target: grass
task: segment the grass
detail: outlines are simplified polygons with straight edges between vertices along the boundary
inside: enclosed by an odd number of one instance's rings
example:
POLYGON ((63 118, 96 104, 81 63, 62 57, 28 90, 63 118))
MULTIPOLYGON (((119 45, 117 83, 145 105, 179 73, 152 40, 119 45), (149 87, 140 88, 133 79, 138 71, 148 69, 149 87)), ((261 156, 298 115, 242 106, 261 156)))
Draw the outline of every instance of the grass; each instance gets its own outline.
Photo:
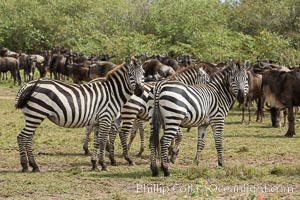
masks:
MULTIPOLYGON (((16 137, 24 125, 22 112, 14 108, 14 98, 19 88, 18 86, 11 86, 8 81, 0 85, 0 159, 0 199, 149 199, 208 199, 257 199, 259 195, 269 199, 300 199, 300 154, 299 150, 300 142, 300 130, 298 121, 296 125, 296 135, 293 139, 284 137, 287 127, 275 129, 270 127, 270 121, 268 113, 263 124, 254 122, 250 125, 241 125, 241 112, 237 109, 231 110, 226 120, 223 141, 224 168, 217 167, 217 156, 211 129, 207 130, 206 144, 199 165, 195 165, 193 161, 196 151, 197 135, 195 127, 189 133, 184 130, 183 140, 176 163, 170 165, 172 176, 165 178, 161 171, 159 177, 152 177, 149 165, 149 149, 145 150, 141 159, 136 156, 139 150, 139 137, 134 141, 130 153, 136 164, 135 166, 128 166, 122 155, 120 140, 116 140, 116 159, 119 166, 109 166, 109 172, 97 172, 91 171, 90 157, 84 156, 82 148, 84 136, 84 129, 67 129, 56 126, 47 120, 37 129, 33 141, 33 147, 36 160, 41 169, 41 173, 20 173, 21 168, 16 137)), ((146 125, 146 146, 148 145, 149 133, 149 127, 146 125)), ((92 150, 92 141, 90 146, 92 150)))

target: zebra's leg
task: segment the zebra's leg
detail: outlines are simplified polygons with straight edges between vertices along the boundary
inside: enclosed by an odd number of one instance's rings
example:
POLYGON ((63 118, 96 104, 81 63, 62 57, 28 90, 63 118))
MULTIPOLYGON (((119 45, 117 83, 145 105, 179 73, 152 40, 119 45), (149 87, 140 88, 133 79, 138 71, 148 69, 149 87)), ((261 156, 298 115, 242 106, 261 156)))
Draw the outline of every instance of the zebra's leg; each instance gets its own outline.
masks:
POLYGON ((109 146, 108 151, 109 149, 109 156, 111 163, 112 166, 117 166, 117 162, 115 161, 114 154, 114 147, 115 139, 118 133, 118 128, 120 124, 121 119, 119 118, 117 119, 112 123, 109 135, 109 144, 108 144, 109 146))
POLYGON ((208 126, 207 124, 203 125, 200 125, 198 128, 198 133, 197 148, 196 157, 195 155, 194 163, 198 165, 200 160, 201 152, 204 148, 205 146, 205 142, 206 130, 208 126))
POLYGON ((249 118, 248 125, 252 124, 251 123, 251 108, 252 102, 248 102, 248 106, 247 104, 248 110, 248 120, 249 118))
POLYGON ((133 141, 136 135, 138 128, 138 122, 140 122, 136 119, 133 124, 131 131, 130 138, 128 145, 128 151, 129 151, 133 141))
POLYGON ((218 166, 222 167, 223 166, 223 162, 222 151, 223 151, 222 146, 222 141, 224 126, 224 119, 222 120, 212 120, 211 123, 213 130, 214 137, 216 150, 217 150, 218 158, 218 166))
POLYGON ((168 131, 168 128, 166 127, 164 134, 161 139, 160 141, 161 147, 161 168, 164 172, 164 176, 170 176, 170 173, 168 167, 168 149, 171 143, 175 136, 176 136, 177 132, 168 131))
POLYGON ((145 130, 144 122, 143 120, 139 120, 139 127, 140 137, 141 143, 140 150, 137 156, 141 157, 143 152, 144 152, 145 140, 145 134, 144 130, 145 130))
POLYGON ((150 125, 151 129, 150 134, 150 140, 149 147, 151 152, 150 161, 150 168, 152 172, 152 176, 158 176, 158 170, 156 161, 157 157, 156 159, 159 144, 159 135, 158 137, 156 136, 155 138, 153 130, 153 126, 150 119, 150 125))
POLYGON ((20 160, 22 168, 22 172, 27 172, 28 170, 28 162, 29 160, 29 165, 33 168, 32 172, 38 172, 40 171, 38 165, 37 165, 32 152, 32 143, 33 135, 36 129, 41 123, 43 121, 43 117, 37 117, 33 119, 34 118, 29 119, 32 121, 26 120, 25 125, 25 126, 21 132, 17 137, 18 147, 19 145, 20 160))
POLYGON ((179 146, 182 140, 182 132, 180 128, 179 128, 177 132, 177 135, 175 137, 175 145, 171 150, 171 155, 170 159, 171 163, 173 163, 174 164, 176 160, 177 156, 179 152, 179 146))
POLYGON ((26 152, 26 136, 21 132, 17 137, 18 146, 19 146, 20 161, 22 168, 22 172, 28 172, 28 162, 26 152))
POLYGON ((40 172, 38 165, 37 165, 35 160, 33 156, 32 149, 32 142, 33 136, 32 134, 29 138, 28 136, 28 140, 26 144, 26 152, 28 157, 29 163, 29 167, 30 165, 33 169, 31 170, 34 172, 40 172))
POLYGON ((123 121, 122 127, 120 132, 119 134, 123 151, 123 155, 125 159, 126 161, 127 159, 128 164, 131 166, 135 165, 131 158, 130 159, 128 148, 127 141, 128 135, 130 131, 133 124, 134 119, 129 121, 126 121, 126 123, 123 121))
POLYGON ((94 133, 94 142, 93 146, 94 146, 93 154, 91 158, 92 168, 93 171, 99 171, 99 170, 97 166, 97 162, 98 152, 100 144, 99 141, 100 141, 99 134, 100 136, 99 129, 99 125, 97 125, 97 129, 95 126, 94 133))
POLYGON ((99 137, 97 137, 99 145, 100 146, 96 146, 100 149, 99 156, 99 164, 101 165, 102 169, 102 171, 108 171, 107 166, 104 159, 105 155, 105 150, 109 133, 111 127, 112 119, 106 118, 102 118, 100 122, 99 123, 99 129, 100 129, 99 133, 99 137))
POLYGON ((90 125, 86 127, 85 135, 86 135, 83 146, 84 154, 87 155, 91 155, 91 153, 88 148, 89 140, 90 135, 93 130, 94 126, 92 125, 90 125))
POLYGON ((245 117, 245 104, 240 104, 238 105, 242 105, 242 118, 241 123, 244 124, 245 122, 244 115, 245 117))

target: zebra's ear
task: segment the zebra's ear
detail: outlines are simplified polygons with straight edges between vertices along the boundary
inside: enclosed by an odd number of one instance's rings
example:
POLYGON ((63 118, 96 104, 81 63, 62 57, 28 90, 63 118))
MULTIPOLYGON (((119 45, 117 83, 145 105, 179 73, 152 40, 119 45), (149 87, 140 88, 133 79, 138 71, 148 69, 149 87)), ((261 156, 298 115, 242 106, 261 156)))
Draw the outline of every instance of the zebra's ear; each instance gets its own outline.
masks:
POLYGON ((251 68, 250 61, 249 60, 245 60, 244 66, 246 70, 249 70, 251 68))
POLYGON ((230 59, 228 63, 228 66, 232 68, 236 65, 235 64, 233 60, 234 59, 230 59))
POLYGON ((234 61, 232 60, 234 59, 230 59, 228 62, 228 66, 235 69, 237 67, 234 61))
POLYGON ((130 56, 129 56, 125 58, 125 61, 127 65, 129 65, 131 61, 131 60, 130 56))

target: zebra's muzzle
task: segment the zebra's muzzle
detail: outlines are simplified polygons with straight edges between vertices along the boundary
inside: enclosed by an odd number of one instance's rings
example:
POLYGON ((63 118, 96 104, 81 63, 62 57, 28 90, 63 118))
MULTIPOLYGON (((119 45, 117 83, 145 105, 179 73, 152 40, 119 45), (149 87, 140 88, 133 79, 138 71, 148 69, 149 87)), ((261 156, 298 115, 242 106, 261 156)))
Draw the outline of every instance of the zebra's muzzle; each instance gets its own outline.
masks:
POLYGON ((238 102, 244 103, 245 99, 245 96, 243 92, 244 91, 238 90, 238 93, 237 98, 238 102))
POLYGON ((140 84, 136 84, 135 91, 134 89, 134 94, 139 97, 141 97, 143 93, 144 89, 144 87, 140 84))

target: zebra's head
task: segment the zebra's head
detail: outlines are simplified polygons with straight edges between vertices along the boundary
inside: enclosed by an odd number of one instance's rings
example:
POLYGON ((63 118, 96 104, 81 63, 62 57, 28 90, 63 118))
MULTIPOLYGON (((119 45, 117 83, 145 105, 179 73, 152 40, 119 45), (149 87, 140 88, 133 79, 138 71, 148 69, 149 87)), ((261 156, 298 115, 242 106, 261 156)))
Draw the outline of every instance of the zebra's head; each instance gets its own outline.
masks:
POLYGON ((232 90, 238 101, 241 102, 245 103, 246 97, 249 91, 249 88, 247 71, 250 67, 250 63, 247 59, 244 64, 245 65, 240 65, 240 63, 238 61, 237 63, 231 62, 229 64, 232 69, 232 73, 230 79, 230 87, 232 90))
POLYGON ((142 96, 144 89, 144 70, 142 66, 135 57, 131 57, 131 58, 126 60, 127 65, 129 65, 129 74, 130 84, 133 90, 134 90, 134 94, 137 96, 142 96))

